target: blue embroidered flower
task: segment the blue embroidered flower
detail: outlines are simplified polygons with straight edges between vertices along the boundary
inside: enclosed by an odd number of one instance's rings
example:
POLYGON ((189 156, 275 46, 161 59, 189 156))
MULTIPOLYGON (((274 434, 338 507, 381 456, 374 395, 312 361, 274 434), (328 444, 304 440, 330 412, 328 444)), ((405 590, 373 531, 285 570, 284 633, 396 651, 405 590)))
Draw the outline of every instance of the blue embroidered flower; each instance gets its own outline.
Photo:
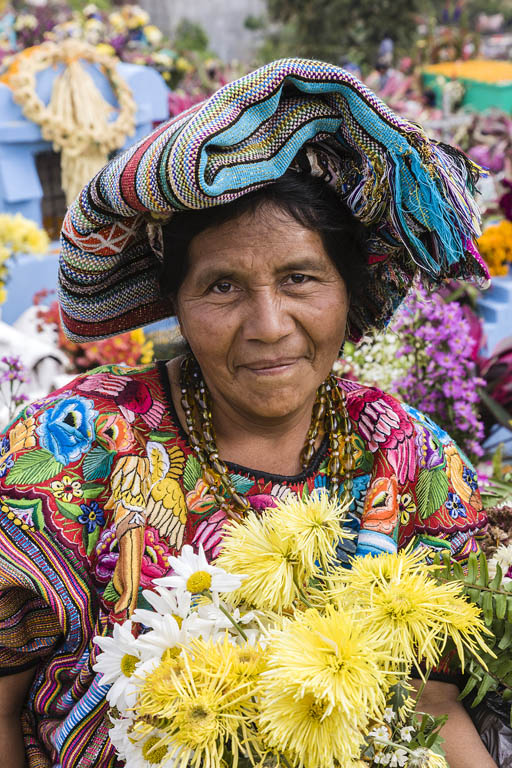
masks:
POLYGON ((12 467, 14 463, 14 459, 12 455, 7 455, 10 449, 10 442, 8 437, 4 436, 1 440, 0 445, 0 478, 4 477, 8 470, 12 467))
POLYGON ((476 491, 478 488, 478 482, 477 473, 472 469, 464 465, 463 470, 463 481, 469 486, 471 490, 476 491))
POLYGON ((448 494, 448 500, 444 503, 451 517, 455 519, 460 516, 467 517, 466 510, 462 501, 460 497, 457 493, 450 491, 448 494))
POLYGON ((54 407, 42 413, 37 433, 42 447, 50 451, 58 461, 65 465, 76 460, 91 447, 94 436, 94 422, 98 414, 94 409, 92 401, 78 396, 74 396, 57 403, 54 407))
POLYGON ((83 513, 78 518, 78 522, 87 526, 87 530, 89 534, 95 530, 97 526, 103 526, 105 523, 105 517, 103 511, 97 502, 93 500, 86 504, 79 505, 83 513))

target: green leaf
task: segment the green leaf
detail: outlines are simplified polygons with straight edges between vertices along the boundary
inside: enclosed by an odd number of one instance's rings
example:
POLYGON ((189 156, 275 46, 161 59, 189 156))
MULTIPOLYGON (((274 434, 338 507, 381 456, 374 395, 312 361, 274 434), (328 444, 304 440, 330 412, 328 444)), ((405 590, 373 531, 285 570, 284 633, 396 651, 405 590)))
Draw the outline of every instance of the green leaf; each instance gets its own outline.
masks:
POLYGON ((109 474, 110 470, 115 454, 99 446, 97 446, 90 451, 85 457, 83 463, 83 471, 84 479, 92 481, 101 478, 106 478, 109 474))
POLYGON ((83 494, 84 499, 95 499, 105 490, 105 486, 102 484, 98 484, 88 483, 82 486, 83 494))
POLYGON ((119 599, 120 595, 115 588, 112 579, 106 586, 103 594, 103 598, 105 601, 115 603, 119 599))
POLYGON ((478 572, 478 561, 477 556, 475 552, 471 552, 468 558, 467 578, 466 581, 472 584, 476 583, 478 572))
MULTIPOLYGON (((88 534, 88 538, 86 548, 86 553, 88 557, 91 554, 95 547, 100 535, 101 530, 100 526, 96 526, 96 527, 92 532, 88 534)), ((83 527, 86 529, 86 526, 83 527)))
POLYGON ((149 440, 164 443, 168 441, 177 437, 177 432, 163 432, 153 431, 149 433, 149 440))
POLYGON ((484 673, 484 675, 479 687, 476 697, 472 703, 472 707, 476 707, 480 703, 491 688, 495 682, 488 674, 484 673))
POLYGON ((459 700, 465 698, 476 686, 481 680, 475 675, 471 675, 468 680, 465 686, 458 696, 459 700))
POLYGON ((252 487, 255 483, 253 481, 239 474, 230 474, 230 478, 232 482, 234 487, 239 493, 244 494, 248 492, 252 487))
POLYGON ((484 621, 487 627, 491 625, 494 617, 493 604, 493 594, 490 592, 485 592, 482 599, 482 610, 484 618, 484 621))
POLYGON ((507 607, 507 596, 503 594, 495 594, 494 597, 496 614, 496 618, 501 620, 505 618, 507 607))
POLYGON ((428 518, 438 510, 447 498, 449 485, 447 476, 443 469, 436 469, 432 470, 422 470, 419 475, 416 488, 419 514, 422 519, 428 518))
POLYGON ((483 403, 498 423, 502 426, 512 431, 512 420, 509 412, 499 403, 484 389, 478 388, 478 393, 483 403))
POLYGON ((77 519, 82 513, 80 506, 72 503, 64 502, 60 500, 56 499, 57 508, 62 516, 70 520, 77 521, 77 519))
POLYGON ((63 465, 57 461, 51 452, 45 449, 36 449, 27 452, 18 458, 7 475, 6 484, 11 485, 31 485, 45 482, 60 473, 63 469, 63 465))
POLYGON ((479 555, 479 570, 480 570, 478 582, 479 586, 488 586, 489 582, 489 577, 486 557, 483 551, 479 555))
POLYGON ((197 482, 202 476, 201 465, 195 456, 190 455, 187 460, 183 475, 183 483, 186 490, 190 491, 194 490, 197 482))
POLYGON ((307 483, 304 483, 302 491, 302 496, 301 494, 302 501, 305 501, 310 497, 309 490, 307 483))
POLYGON ((505 650, 512 645, 512 624, 508 622, 505 626, 503 635, 499 641, 498 646, 499 650, 505 650))

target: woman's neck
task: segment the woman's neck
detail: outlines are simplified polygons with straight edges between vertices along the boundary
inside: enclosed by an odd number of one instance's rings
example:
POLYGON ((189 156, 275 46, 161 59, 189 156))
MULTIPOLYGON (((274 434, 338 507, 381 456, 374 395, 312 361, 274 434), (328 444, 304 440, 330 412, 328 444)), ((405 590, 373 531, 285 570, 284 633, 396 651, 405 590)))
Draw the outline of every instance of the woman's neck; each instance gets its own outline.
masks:
MULTIPOLYGON (((273 474, 294 476, 302 471, 301 454, 311 422, 312 400, 311 407, 276 421, 261 422, 250 418, 247 414, 240 414, 220 397, 214 400, 212 406, 212 417, 215 429, 218 453, 222 460, 241 465, 262 472, 273 474)), ((167 364, 172 396, 176 411, 183 428, 187 431, 185 415, 181 405, 180 368, 180 361, 176 359, 167 364)), ((320 445, 323 436, 319 433, 316 448, 320 445)))

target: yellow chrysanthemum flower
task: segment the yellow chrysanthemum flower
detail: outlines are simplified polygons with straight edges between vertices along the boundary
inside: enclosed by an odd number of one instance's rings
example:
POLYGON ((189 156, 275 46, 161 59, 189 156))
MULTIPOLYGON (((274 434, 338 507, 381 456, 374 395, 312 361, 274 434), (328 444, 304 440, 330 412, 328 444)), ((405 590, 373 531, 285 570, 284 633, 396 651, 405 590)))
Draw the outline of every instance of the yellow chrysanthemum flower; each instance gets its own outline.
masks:
POLYGON ((232 522, 224 528, 222 550, 215 564, 233 574, 246 576, 240 588, 230 594, 230 601, 238 602, 243 601, 259 609, 280 611, 291 607, 299 595, 297 584, 304 584, 305 576, 299 554, 290 539, 283 537, 281 529, 267 512, 260 514, 250 512, 242 522, 232 522))
POLYGON ((253 696, 254 682, 233 673, 230 663, 232 647, 226 638, 225 643, 217 646, 212 642, 195 641, 180 657, 163 661, 147 678, 141 692, 136 709, 137 723, 144 724, 138 729, 139 735, 147 735, 147 724, 158 728, 164 735, 153 747, 166 746, 168 756, 174 759, 176 768, 193 767, 221 768, 225 749, 229 747, 235 765, 242 743, 246 750, 252 746, 257 750, 259 746, 257 736, 249 730, 249 724, 255 719, 257 712, 253 696), (220 667, 214 669, 215 662, 220 663, 220 667))
POLYGON ((268 746, 285 754, 288 763, 298 768, 332 768, 336 759, 339 765, 345 766, 359 755, 363 739, 355 724, 338 708, 331 706, 327 700, 317 697, 310 693, 298 699, 290 692, 270 686, 261 689, 260 702, 261 711, 258 726, 268 746))
POLYGON ((345 583, 343 599, 352 601, 355 610, 361 610, 361 621, 376 631, 380 636, 383 647, 388 649, 392 657, 401 659, 407 664, 413 664, 419 671, 419 663, 423 658, 429 668, 438 662, 450 631, 449 616, 453 616, 453 607, 458 604, 466 616, 455 635, 463 645, 472 634, 481 647, 483 642, 480 635, 480 626, 471 628, 468 620, 467 603, 460 595, 460 587, 457 583, 439 584, 433 579, 431 567, 426 564, 424 552, 407 549, 397 553, 354 559, 351 570, 338 575, 345 583))
POLYGON ((433 597, 437 609, 439 620, 443 622, 446 634, 454 642, 461 664, 462 672, 464 672, 464 646, 485 666, 485 662, 479 658, 479 648, 486 652, 492 652, 485 643, 482 635, 492 635, 492 633, 485 625, 482 618, 480 608, 474 603, 470 602, 462 593, 459 585, 459 594, 453 597, 445 594, 439 595, 439 590, 433 597))
POLYGON ((276 508, 268 511, 270 518, 275 521, 283 537, 288 537, 292 540, 294 548, 298 551, 302 566, 308 577, 314 575, 319 566, 324 573, 331 567, 336 554, 336 545, 343 536, 347 538, 354 535, 342 529, 342 525, 349 505, 332 498, 325 491, 313 493, 309 498, 303 500, 293 495, 289 498, 279 502, 276 508))
POLYGON ((223 679, 236 693, 236 697, 242 701, 241 697, 244 692, 251 696, 261 674, 267 668, 267 652, 259 645, 252 646, 247 642, 241 645, 234 645, 226 631, 222 642, 210 639, 206 641, 200 638, 194 638, 188 643, 189 661, 190 669, 195 679, 208 678, 223 679))
POLYGON ((385 707, 386 674, 381 667, 384 656, 383 652, 375 650, 377 639, 367 627, 363 628, 356 618, 345 612, 336 610, 333 606, 326 606, 324 613, 310 609, 291 620, 285 621, 282 628, 271 633, 268 651, 268 670, 262 674, 267 687, 295 692, 298 697, 310 693, 322 698, 348 715, 352 715, 363 708, 368 716, 378 718, 385 707))

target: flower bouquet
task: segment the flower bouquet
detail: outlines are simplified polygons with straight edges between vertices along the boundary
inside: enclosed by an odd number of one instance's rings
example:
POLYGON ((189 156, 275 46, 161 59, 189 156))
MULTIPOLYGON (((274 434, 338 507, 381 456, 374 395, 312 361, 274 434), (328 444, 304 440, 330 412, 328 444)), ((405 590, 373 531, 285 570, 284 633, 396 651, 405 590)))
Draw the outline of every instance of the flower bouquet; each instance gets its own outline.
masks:
POLYGON ((436 580, 436 567, 427 565, 423 552, 406 550, 399 553, 355 559, 350 570, 338 564, 334 554, 341 538, 353 535, 342 525, 348 504, 331 500, 324 490, 303 501, 296 499, 281 502, 278 507, 226 525, 221 555, 210 565, 201 549, 196 553, 186 544, 180 556, 168 558, 173 574, 154 581, 155 589, 143 592, 147 607, 138 607, 130 620, 114 627, 113 636, 96 637, 97 653, 94 666, 111 707, 111 741, 129 768, 174 767, 219 768, 249 765, 324 768, 373 765, 446 767, 438 731, 445 720, 417 713, 411 674, 424 682, 452 642, 463 667, 466 654, 476 658, 488 651, 480 609, 465 597, 458 582, 436 580))

